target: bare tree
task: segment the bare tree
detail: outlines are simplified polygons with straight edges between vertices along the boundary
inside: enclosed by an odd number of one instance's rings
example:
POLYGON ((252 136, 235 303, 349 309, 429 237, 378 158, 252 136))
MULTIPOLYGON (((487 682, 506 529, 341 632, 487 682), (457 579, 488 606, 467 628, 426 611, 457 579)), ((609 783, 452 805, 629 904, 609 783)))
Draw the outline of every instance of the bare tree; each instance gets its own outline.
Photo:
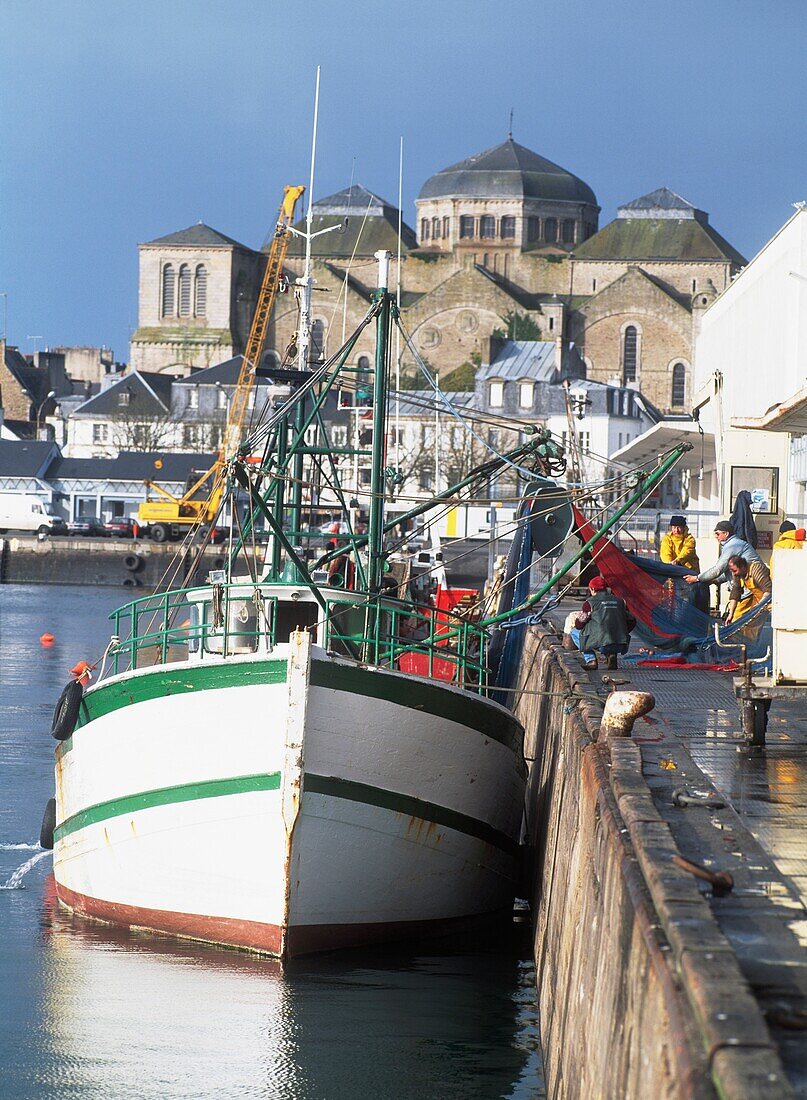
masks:
POLYGON ((138 415, 134 412, 122 411, 115 416, 111 424, 111 441, 117 449, 141 452, 149 452, 167 449, 175 446, 177 433, 177 422, 171 415, 157 416, 138 415))

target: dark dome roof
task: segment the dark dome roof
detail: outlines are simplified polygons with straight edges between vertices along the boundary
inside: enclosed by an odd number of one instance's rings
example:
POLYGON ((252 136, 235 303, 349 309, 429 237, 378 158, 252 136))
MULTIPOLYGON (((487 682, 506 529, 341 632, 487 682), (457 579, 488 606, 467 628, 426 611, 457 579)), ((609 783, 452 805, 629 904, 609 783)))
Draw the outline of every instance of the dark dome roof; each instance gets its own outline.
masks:
POLYGON ((508 198, 518 197, 586 203, 597 207, 596 197, 590 187, 577 177, 514 141, 510 136, 505 142, 440 171, 427 180, 420 191, 419 200, 443 197, 508 198))

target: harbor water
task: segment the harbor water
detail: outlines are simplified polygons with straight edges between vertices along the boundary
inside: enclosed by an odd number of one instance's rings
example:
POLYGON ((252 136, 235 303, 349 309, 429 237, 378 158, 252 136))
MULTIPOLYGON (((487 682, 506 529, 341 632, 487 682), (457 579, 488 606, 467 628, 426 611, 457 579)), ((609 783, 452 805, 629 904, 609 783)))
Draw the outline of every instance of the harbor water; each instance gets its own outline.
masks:
POLYGON ((528 923, 518 920, 486 936, 393 950, 331 955, 300 961, 283 971, 275 962, 241 953, 112 928, 71 917, 56 904, 49 855, 37 844, 43 809, 52 792, 54 743, 49 733, 54 703, 78 660, 96 661, 110 636, 107 615, 122 599, 122 589, 0 585, 0 1066, 0 1097, 73 1098, 275 1097, 284 1100, 335 1100, 362 1095, 375 1100, 509 1098, 520 1100, 543 1096, 535 986, 528 923), (39 641, 46 632, 54 636, 50 646, 39 641))

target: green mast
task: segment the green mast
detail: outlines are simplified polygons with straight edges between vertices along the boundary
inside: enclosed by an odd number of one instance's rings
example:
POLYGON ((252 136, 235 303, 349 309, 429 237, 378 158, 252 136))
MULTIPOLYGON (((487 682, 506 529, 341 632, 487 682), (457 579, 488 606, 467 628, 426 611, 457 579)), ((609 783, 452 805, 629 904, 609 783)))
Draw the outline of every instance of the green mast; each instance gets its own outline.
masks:
POLYGON ((376 344, 373 397, 373 438, 368 548, 369 552, 368 577, 368 588, 370 593, 379 593, 384 569, 384 472, 386 456, 386 410, 389 366, 388 351, 391 316, 391 300, 388 290, 391 252, 381 249, 374 254, 379 263, 378 276, 378 286, 373 299, 380 306, 376 321, 376 344))

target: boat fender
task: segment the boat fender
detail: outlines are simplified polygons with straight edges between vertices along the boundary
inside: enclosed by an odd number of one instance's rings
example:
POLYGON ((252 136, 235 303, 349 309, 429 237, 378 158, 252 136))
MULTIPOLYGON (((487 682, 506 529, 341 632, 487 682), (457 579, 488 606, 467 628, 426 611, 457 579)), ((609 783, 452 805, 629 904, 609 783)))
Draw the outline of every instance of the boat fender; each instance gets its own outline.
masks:
POLYGON ((132 588, 139 587, 141 583, 138 577, 130 575, 124 578, 123 582, 123 586, 128 588, 132 588))
POLYGON ((54 846, 54 833, 56 822, 56 800, 52 797, 47 801, 43 816, 40 833, 40 845, 43 849, 52 850, 54 846))
POLYGON ((143 564, 143 560, 140 555, 133 553, 129 553, 124 557, 123 562, 125 569, 133 572, 139 570, 143 564))
POLYGON ((55 708, 51 732, 53 737, 60 742, 66 740, 72 735, 78 718, 79 710, 83 694, 83 684, 78 680, 72 680, 64 689, 60 696, 55 708))

